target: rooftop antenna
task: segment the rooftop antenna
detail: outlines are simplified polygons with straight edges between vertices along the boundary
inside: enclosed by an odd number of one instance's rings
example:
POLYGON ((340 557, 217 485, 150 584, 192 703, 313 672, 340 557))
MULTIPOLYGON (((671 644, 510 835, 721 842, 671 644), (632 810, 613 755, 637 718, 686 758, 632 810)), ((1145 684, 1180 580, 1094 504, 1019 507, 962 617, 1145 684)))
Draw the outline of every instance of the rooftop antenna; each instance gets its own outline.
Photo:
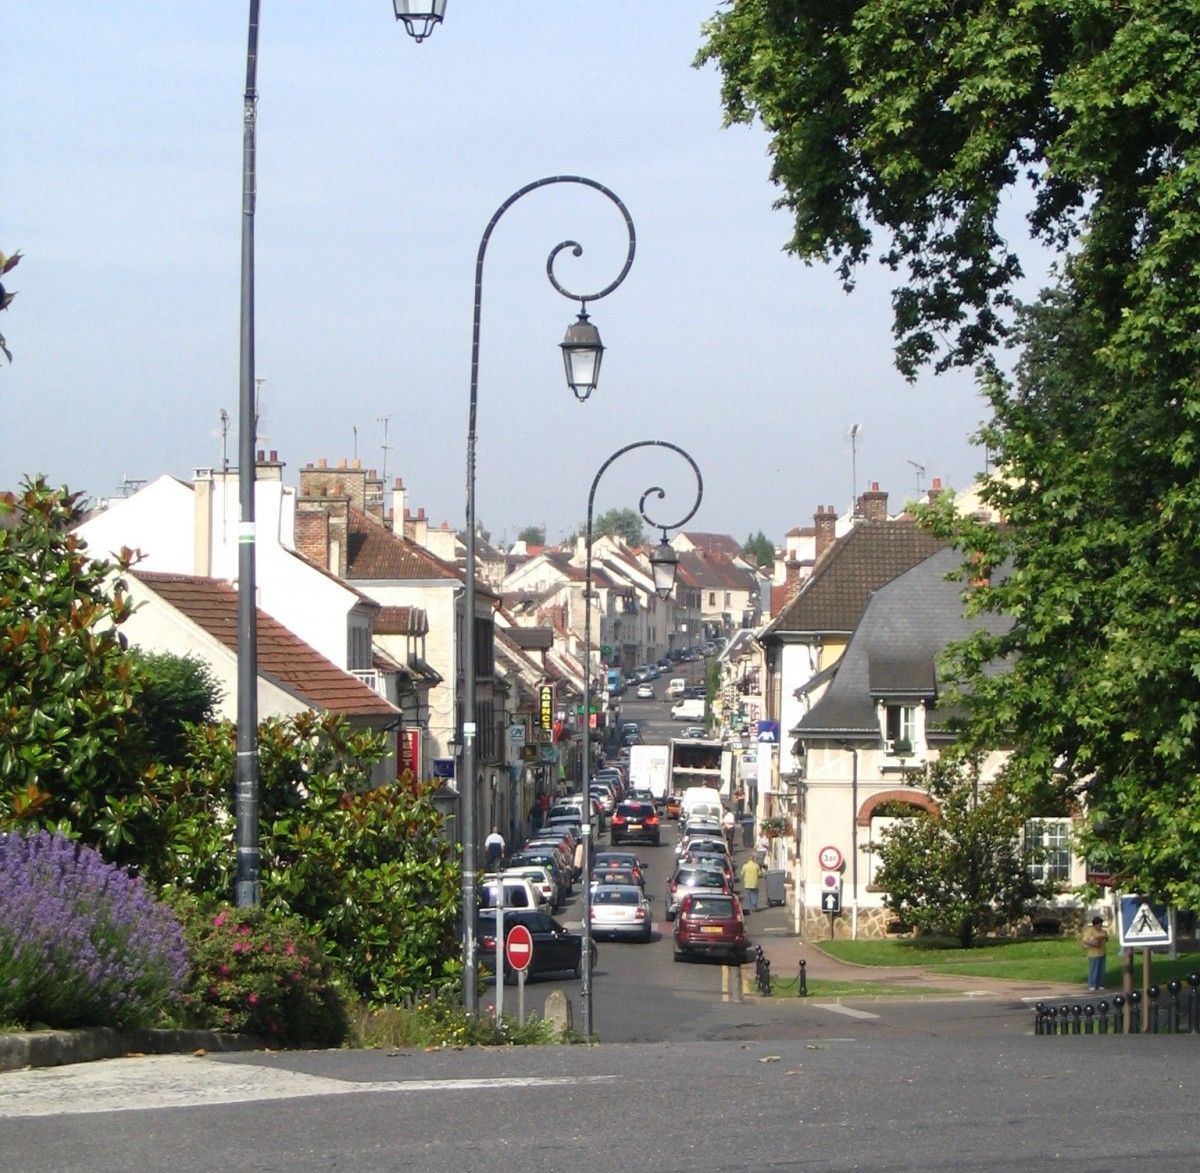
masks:
POLYGON ((852 515, 855 508, 858 496, 857 489, 856 455, 857 437, 861 426, 858 423, 854 423, 850 426, 849 435, 851 441, 852 457, 852 493, 850 507, 852 515))
POLYGON ((391 447, 388 442, 388 427, 390 418, 390 414, 386 414, 376 419, 383 424, 383 442, 381 446, 383 452, 382 469, 381 478, 386 486, 387 480, 387 465, 388 453, 391 447))
POLYGON ((353 437, 352 452, 353 457, 357 462, 358 454, 358 445, 357 426, 352 424, 352 433, 353 437))
POLYGON ((132 478, 127 474, 123 474, 122 481, 118 487, 121 491, 121 497, 128 497, 132 492, 136 492, 141 487, 146 484, 146 478, 132 478))
POLYGON ((230 426, 230 416, 226 409, 220 408, 219 413, 221 432, 222 458, 222 470, 223 474, 227 474, 229 469, 228 452, 228 437, 230 426))
POLYGON ((907 462, 915 470, 916 476, 916 494, 918 498, 922 495, 922 479, 926 473, 926 469, 924 465, 914 460, 908 460, 907 462))
POLYGON ((269 437, 261 433, 262 405, 261 389, 265 379, 261 377, 255 377, 255 437, 256 447, 258 442, 269 440, 269 437))

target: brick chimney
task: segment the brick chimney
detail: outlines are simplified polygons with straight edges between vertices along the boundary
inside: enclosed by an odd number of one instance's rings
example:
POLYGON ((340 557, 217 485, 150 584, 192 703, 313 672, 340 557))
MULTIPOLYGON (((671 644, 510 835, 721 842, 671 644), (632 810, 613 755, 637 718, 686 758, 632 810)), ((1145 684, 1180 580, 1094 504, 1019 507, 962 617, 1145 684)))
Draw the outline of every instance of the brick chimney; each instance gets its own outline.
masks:
POLYGON ((944 491, 941 478, 934 476, 931 487, 928 491, 927 496, 928 503, 932 504, 941 496, 944 491))
POLYGON ((878 482, 872 482, 870 489, 863 493, 860 499, 860 514, 865 521, 887 521, 887 505, 888 495, 886 491, 880 491, 878 482))
POLYGON ((295 518, 295 544, 298 553, 315 565, 324 570, 329 570, 329 516, 323 505, 323 499, 301 500, 297 502, 295 518))
POLYGON ((837 515, 833 506, 819 506, 814 516, 815 536, 815 545, 814 562, 819 561, 823 554, 834 543, 837 515))
POLYGON ((798 593, 802 584, 800 561, 794 558, 789 558, 785 564, 785 601, 790 602, 798 593))

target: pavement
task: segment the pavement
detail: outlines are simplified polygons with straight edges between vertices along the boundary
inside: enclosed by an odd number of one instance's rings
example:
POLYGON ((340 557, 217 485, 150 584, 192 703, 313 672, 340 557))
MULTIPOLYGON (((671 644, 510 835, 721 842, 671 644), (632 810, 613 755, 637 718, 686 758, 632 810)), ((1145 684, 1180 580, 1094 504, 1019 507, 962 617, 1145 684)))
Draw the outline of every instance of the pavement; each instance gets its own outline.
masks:
MULTIPOLYGON (((772 984, 782 982, 794 989, 798 984, 800 961, 804 960, 807 983, 818 981, 868 983, 891 987, 913 986, 913 997, 991 997, 1021 1000, 1085 995, 1085 983, 1073 984, 1015 981, 986 977, 943 974, 920 967, 890 967, 866 966, 835 959, 792 930, 792 911, 785 906, 765 907, 761 905, 748 919, 747 926, 752 942, 760 946, 771 965, 772 984)), ((747 994, 753 994, 754 970, 752 960, 742 972, 747 994)))

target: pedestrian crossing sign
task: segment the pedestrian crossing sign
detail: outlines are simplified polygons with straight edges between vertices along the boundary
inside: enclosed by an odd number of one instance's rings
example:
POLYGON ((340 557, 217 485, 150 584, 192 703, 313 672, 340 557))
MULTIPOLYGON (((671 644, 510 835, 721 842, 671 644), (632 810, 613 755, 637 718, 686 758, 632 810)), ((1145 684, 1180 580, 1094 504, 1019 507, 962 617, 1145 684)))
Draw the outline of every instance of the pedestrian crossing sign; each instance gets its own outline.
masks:
POLYGON ((1168 906, 1141 896, 1122 896, 1120 900, 1119 917, 1119 941, 1122 948, 1146 948, 1171 945, 1173 940, 1168 906))

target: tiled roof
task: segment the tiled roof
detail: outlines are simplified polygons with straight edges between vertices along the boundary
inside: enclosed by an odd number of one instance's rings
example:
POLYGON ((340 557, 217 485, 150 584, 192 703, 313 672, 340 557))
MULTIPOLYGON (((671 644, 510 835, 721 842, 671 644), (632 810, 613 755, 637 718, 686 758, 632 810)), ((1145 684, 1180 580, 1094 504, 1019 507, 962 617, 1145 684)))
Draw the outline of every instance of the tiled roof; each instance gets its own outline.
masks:
POLYGON ((428 617, 426 611, 422 608, 411 606, 381 606, 375 619, 374 630, 377 634, 392 635, 423 635, 428 633, 428 617))
POLYGON ((730 558, 739 556, 742 552, 741 546, 731 535, 711 533, 696 531, 683 531, 682 535, 698 550, 710 555, 720 555, 730 558))
MULTIPOLYGON (((259 675, 273 680, 317 709, 348 717, 391 717, 399 711, 366 685, 325 658, 271 616, 257 610, 257 658, 259 675)), ((228 649, 237 651, 237 591, 226 582, 210 578, 132 571, 134 577, 228 649)))
POLYGON ((908 521, 860 521, 827 551, 797 595, 763 631, 761 638, 766 644, 782 633, 850 633, 855 629, 873 593, 887 583, 944 547, 946 543, 908 521))
POLYGON ((717 590, 751 590, 756 581, 754 573, 745 567, 736 565, 727 557, 719 555, 707 555, 692 551, 680 551, 679 556, 679 569, 686 574, 688 585, 717 590))
POLYGON ((462 580, 462 574, 455 566, 443 561, 410 539, 399 536, 355 509, 350 509, 347 560, 347 578, 353 580, 462 580))

